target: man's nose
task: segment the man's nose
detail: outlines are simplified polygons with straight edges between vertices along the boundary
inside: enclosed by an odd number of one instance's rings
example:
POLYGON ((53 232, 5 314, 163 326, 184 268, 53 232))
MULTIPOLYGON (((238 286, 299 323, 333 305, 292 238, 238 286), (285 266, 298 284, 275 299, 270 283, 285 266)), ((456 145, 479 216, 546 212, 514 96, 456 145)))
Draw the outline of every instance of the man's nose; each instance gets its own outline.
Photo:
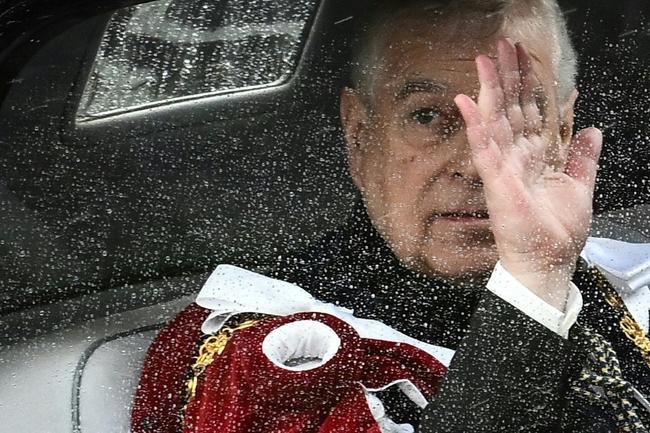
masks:
POLYGON ((465 131, 463 130, 455 138, 452 144, 452 152, 448 167, 448 172, 453 179, 461 180, 473 186, 479 187, 483 185, 482 181, 476 168, 472 160, 470 147, 465 135, 465 131))

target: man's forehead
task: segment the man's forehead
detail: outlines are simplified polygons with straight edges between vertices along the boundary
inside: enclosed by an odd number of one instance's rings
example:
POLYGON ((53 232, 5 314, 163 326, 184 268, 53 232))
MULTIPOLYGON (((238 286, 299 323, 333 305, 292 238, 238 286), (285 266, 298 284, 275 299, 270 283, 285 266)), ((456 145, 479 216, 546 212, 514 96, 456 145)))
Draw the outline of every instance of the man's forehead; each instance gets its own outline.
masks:
POLYGON ((421 28, 423 26, 409 27, 410 21, 404 21, 402 27, 389 26, 381 38, 381 43, 377 45, 379 57, 383 57, 384 62, 399 62, 414 57, 424 57, 429 62, 473 61, 478 54, 496 52, 496 36, 487 38, 477 39, 458 34, 454 31, 446 32, 444 28, 434 25, 421 28))
POLYGON ((409 59, 424 57, 428 63, 474 62, 477 55, 482 54, 495 58, 498 38, 505 36, 512 36, 517 40, 524 43, 535 59, 543 63, 550 59, 549 48, 546 42, 548 35, 531 35, 524 31, 528 36, 523 40, 515 35, 522 34, 522 28, 528 28, 527 23, 511 20, 505 28, 501 21, 488 16, 471 15, 467 17, 445 17, 425 10, 411 9, 398 14, 384 22, 380 29, 375 29, 378 33, 376 41, 376 59, 385 65, 392 63, 402 63, 409 59))
POLYGON ((404 99, 412 94, 419 93, 427 93, 443 95, 449 92, 456 92, 461 84, 470 81, 477 81, 475 62, 473 57, 437 56, 420 56, 411 51, 383 63, 376 71, 376 83, 391 93, 398 99, 404 99))
MULTIPOLYGON (((402 94, 409 94, 412 89, 418 88, 434 90, 438 93, 443 93, 447 90, 455 92, 459 84, 466 85, 469 81, 477 83, 475 59, 481 53, 496 60, 497 42, 498 38, 505 35, 498 33, 486 38, 479 40, 459 34, 451 38, 449 33, 441 37, 435 30, 441 30, 439 26, 431 25, 423 27, 421 21, 415 20, 414 28, 408 28, 409 20, 402 20, 401 27, 389 26, 383 36, 383 43, 379 44, 373 72, 378 79, 376 83, 389 90, 397 97, 402 94), (432 83, 424 87, 422 83, 432 83)), ((538 71, 542 68, 551 69, 550 53, 538 53, 545 50, 538 39, 531 41, 523 41, 529 51, 538 71)))

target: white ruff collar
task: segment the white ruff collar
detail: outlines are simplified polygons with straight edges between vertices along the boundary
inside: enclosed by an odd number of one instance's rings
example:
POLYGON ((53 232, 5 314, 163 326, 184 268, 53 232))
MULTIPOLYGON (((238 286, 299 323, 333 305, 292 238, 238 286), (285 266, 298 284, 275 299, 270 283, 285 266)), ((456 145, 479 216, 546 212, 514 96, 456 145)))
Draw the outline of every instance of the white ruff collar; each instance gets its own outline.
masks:
POLYGON ((634 292, 650 284, 650 244, 642 243, 630 243, 610 239, 589 237, 580 256, 591 266, 595 266, 600 269, 612 284, 620 290, 622 295, 634 292))
POLYGON ((610 239, 589 237, 581 256, 590 266, 598 268, 616 289, 631 314, 644 330, 648 332, 650 325, 650 244, 644 243, 630 243, 610 239))
POLYGON ((229 265, 219 265, 211 275, 201 290, 196 300, 197 304, 212 311, 201 327, 204 333, 215 333, 233 315, 241 313, 257 313, 280 316, 303 312, 318 312, 333 315, 346 322, 356 330, 361 337, 409 344, 423 350, 433 356, 448 367, 454 352, 450 349, 425 343, 405 335, 378 321, 358 318, 353 315, 351 310, 317 300, 303 289, 293 284, 267 277, 244 269, 229 265))

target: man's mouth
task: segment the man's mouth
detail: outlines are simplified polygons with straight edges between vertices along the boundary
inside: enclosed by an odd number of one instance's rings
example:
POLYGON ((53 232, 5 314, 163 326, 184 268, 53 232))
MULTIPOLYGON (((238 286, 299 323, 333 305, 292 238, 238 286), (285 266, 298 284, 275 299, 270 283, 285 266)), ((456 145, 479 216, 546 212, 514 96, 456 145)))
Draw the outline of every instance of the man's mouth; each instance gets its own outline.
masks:
POLYGON ((430 216, 428 220, 430 222, 438 221, 461 222, 476 222, 485 221, 489 220, 489 213, 485 210, 478 210, 474 211, 463 211, 445 212, 435 213, 430 216))

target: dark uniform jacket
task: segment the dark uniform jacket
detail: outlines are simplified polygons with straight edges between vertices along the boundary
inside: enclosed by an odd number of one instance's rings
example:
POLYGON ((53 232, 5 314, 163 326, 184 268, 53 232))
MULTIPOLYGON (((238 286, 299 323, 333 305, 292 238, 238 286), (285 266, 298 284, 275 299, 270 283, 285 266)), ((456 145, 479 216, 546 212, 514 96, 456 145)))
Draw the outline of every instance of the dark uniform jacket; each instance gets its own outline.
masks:
MULTIPOLYGON (((394 396, 386 396, 388 411, 397 421, 414 423, 421 432, 608 432, 623 431, 610 405, 599 404, 575 392, 571 384, 589 362, 590 349, 571 337, 585 328, 593 329, 611 343, 621 364, 623 377, 645 395, 650 395, 650 366, 640 350, 623 332, 619 324, 623 313, 608 304, 592 273, 584 269, 576 273, 574 281, 583 294, 584 306, 569 340, 557 335, 484 288, 486 281, 477 281, 471 285, 459 286, 426 277, 402 266, 372 225, 362 205, 358 205, 353 215, 347 223, 310 247, 307 253, 282 258, 273 276, 300 285, 318 299, 354 309, 356 316, 379 320, 412 337, 434 344, 457 350, 439 394, 424 411, 406 407, 394 396)), ((638 408, 646 426, 650 426, 646 409, 638 408)))

